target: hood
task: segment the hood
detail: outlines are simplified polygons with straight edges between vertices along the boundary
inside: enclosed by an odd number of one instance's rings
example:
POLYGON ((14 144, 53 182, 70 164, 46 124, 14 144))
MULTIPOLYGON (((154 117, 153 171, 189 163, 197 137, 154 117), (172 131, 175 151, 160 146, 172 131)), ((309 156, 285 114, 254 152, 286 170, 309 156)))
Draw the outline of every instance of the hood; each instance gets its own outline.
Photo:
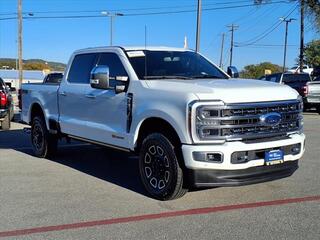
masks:
POLYGON ((261 102, 268 101, 276 101, 296 99, 299 95, 295 90, 288 86, 276 83, 261 80, 239 79, 207 79, 185 80, 176 80, 154 80, 148 81, 148 85, 150 88, 157 89, 161 91, 194 93, 197 96, 199 100, 221 100, 227 103, 261 102))

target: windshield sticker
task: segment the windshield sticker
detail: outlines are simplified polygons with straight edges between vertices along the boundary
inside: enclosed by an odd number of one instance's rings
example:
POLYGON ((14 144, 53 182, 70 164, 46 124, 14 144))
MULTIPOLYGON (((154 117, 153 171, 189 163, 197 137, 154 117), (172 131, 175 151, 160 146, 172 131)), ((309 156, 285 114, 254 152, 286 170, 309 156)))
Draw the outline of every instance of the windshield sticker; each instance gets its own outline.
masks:
POLYGON ((130 58, 135 57, 144 57, 145 55, 143 51, 131 51, 127 52, 127 53, 130 58))

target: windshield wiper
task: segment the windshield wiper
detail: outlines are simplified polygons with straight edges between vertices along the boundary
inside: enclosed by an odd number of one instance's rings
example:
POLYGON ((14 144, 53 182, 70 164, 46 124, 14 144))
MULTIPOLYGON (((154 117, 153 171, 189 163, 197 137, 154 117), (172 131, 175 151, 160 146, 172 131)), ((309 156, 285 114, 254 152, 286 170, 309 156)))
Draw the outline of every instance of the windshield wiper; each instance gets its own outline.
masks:
POLYGON ((212 75, 202 74, 204 75, 199 75, 191 76, 190 78, 198 79, 202 78, 211 79, 219 79, 224 77, 214 76, 216 75, 212 75))
POLYGON ((144 79, 152 79, 150 80, 155 79, 191 79, 190 77, 182 76, 174 76, 176 75, 170 76, 165 75, 161 76, 144 76, 144 79))

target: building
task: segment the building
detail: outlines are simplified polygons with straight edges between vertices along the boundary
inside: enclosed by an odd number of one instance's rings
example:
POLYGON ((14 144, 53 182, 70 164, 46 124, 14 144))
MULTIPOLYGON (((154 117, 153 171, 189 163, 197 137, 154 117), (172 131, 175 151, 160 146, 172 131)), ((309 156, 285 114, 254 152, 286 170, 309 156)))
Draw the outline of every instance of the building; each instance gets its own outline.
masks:
MULTIPOLYGON (((5 82, 9 86, 17 89, 19 85, 19 72, 18 70, 14 70, 0 69, 0 76, 5 82)), ((37 83, 42 82, 44 78, 47 73, 46 71, 34 70, 23 70, 23 83, 37 83)))

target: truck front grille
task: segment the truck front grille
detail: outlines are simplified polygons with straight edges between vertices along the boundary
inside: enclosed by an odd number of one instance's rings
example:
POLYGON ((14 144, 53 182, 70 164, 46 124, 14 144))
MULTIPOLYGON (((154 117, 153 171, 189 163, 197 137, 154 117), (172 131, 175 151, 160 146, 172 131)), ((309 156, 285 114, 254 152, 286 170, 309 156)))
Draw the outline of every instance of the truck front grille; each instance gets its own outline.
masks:
POLYGON ((216 121, 215 126, 209 127, 216 130, 216 136, 211 139, 240 140, 266 138, 268 138, 276 136, 287 135, 287 133, 299 131, 302 127, 302 105, 300 101, 294 101, 268 102, 263 103, 245 104, 230 104, 219 107, 217 116, 209 120, 216 121), (269 122, 265 120, 265 117, 270 115, 274 116, 275 115, 279 117, 276 122, 269 122))

